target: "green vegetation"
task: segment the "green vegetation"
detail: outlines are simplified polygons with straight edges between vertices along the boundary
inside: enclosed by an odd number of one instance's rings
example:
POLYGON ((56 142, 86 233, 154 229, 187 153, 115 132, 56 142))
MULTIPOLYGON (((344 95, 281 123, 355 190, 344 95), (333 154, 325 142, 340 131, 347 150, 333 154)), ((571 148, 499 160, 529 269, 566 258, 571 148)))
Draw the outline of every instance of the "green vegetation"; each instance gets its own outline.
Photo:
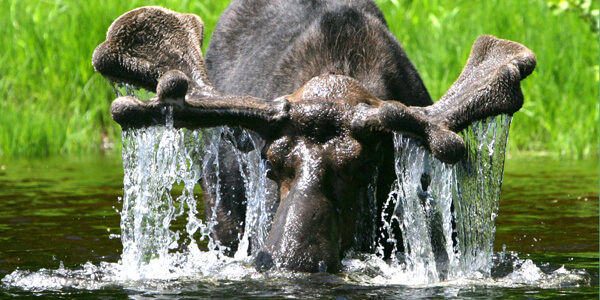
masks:
POLYGON ((548 0, 548 6, 553 10, 555 14, 560 14, 568 11, 577 13, 584 20, 588 23, 591 31, 598 33, 600 30, 599 13, 598 2, 591 0, 548 0))
POLYGON ((392 30, 403 44, 407 53, 419 70, 433 98, 438 100, 458 76, 468 56, 472 43, 479 35, 488 34, 522 43, 536 53, 538 63, 535 72, 522 83, 525 99, 524 107, 514 117, 510 135, 509 152, 522 151, 535 151, 570 157, 598 155, 598 117, 599 113, 598 98, 598 37, 578 14, 568 12, 555 14, 545 1, 501 1, 379 1, 392 30))
MULTIPOLYGON (((378 0, 390 26, 419 70, 433 98, 439 99, 458 76, 468 56, 473 41, 481 34, 490 34, 522 43, 534 51, 539 59, 537 69, 523 84, 526 104, 514 118, 509 149, 511 153, 531 151, 569 157, 597 155, 599 140, 598 117, 598 37, 581 14, 549 7, 546 1, 464 0, 442 1, 378 0)), ((163 6, 177 11, 198 14, 205 22, 207 42, 219 16, 226 6, 228 1, 195 0, 129 1, 83 1, 67 0, 19 1, 0 0, 0 9, 4 14, 0 21, 0 119, 0 157, 90 153, 99 152, 103 145, 112 140, 119 152, 120 129, 110 118, 109 107, 114 95, 108 83, 94 71, 90 63, 94 48, 104 40, 107 27, 121 14, 136 7, 150 4, 163 6)))

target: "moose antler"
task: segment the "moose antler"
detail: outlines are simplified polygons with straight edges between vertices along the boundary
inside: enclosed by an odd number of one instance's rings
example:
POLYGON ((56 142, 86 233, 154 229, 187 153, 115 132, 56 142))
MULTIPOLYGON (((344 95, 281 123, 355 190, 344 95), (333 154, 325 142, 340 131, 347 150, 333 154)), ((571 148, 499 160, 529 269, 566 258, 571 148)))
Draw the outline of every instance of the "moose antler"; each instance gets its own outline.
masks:
POLYGON ((123 128, 140 127, 166 123, 165 106, 172 106, 174 127, 196 128, 223 125, 238 125, 254 131, 265 137, 271 135, 280 128, 283 121, 294 121, 290 113, 290 105, 298 106, 310 98, 320 98, 332 102, 345 103, 345 109, 354 109, 353 118, 349 124, 355 134, 369 134, 374 131, 391 131, 407 133, 421 137, 434 156, 445 162, 455 163, 465 155, 465 144, 457 133, 474 121, 501 114, 511 115, 521 107, 524 100, 519 83, 534 70, 536 61, 535 55, 527 48, 517 43, 488 36, 482 36, 476 41, 466 66, 458 79, 440 101, 428 107, 408 107, 397 101, 382 101, 373 96, 355 80, 344 76, 327 75, 314 78, 295 94, 270 101, 247 96, 231 96, 220 93, 210 84, 202 57, 203 24, 198 16, 178 13, 159 7, 143 7, 127 13, 117 19, 109 28, 106 41, 95 50, 93 57, 93 65, 103 76, 115 81, 129 83, 157 92, 157 97, 150 101, 141 101, 132 97, 121 97, 114 101, 111 107, 112 116, 123 128), (316 93, 309 93, 312 85, 316 93))
POLYGON ((197 90, 187 91, 191 81, 184 73, 178 70, 173 70, 166 73, 159 79, 157 87, 157 99, 150 101, 142 101, 134 97, 120 97, 111 104, 111 113, 114 120, 124 128, 137 128, 166 123, 165 107, 169 106, 172 108, 173 128, 190 128, 211 127, 224 125, 241 126, 265 135, 276 125, 287 118, 288 102, 283 98, 270 102, 258 98, 243 96, 231 96, 225 95, 213 89, 207 91, 197 90))
POLYGON ((523 103, 523 96, 520 85, 520 81, 527 77, 534 70, 536 63, 536 58, 533 52, 520 44, 486 35, 478 38, 474 44, 470 57, 463 71, 457 80, 443 97, 435 104, 425 107, 408 107, 396 101, 385 101, 380 108, 362 115, 355 121, 354 127, 366 127, 376 131, 399 131, 419 136, 425 141, 426 145, 437 158, 445 162, 454 163, 464 157, 465 147, 464 141, 456 134, 475 121, 502 114, 511 115, 520 109, 523 103))
POLYGON ((128 12, 116 19, 108 29, 106 41, 99 45, 94 52, 92 62, 96 70, 108 79, 141 87, 151 91, 155 91, 160 77, 171 70, 179 70, 191 78, 195 89, 212 89, 206 73, 201 50, 204 27, 200 18, 196 15, 179 13, 160 7, 149 6, 136 9, 128 12))
POLYGON ((111 107, 112 117, 124 128, 132 128, 149 126, 155 124, 165 124, 165 106, 173 106, 173 127, 185 127, 192 128, 222 125, 239 125, 258 132, 265 131, 286 117, 286 102, 284 98, 279 101, 268 102, 254 97, 225 95, 214 89, 207 76, 201 50, 203 39, 203 23, 197 15, 177 13, 164 8, 150 6, 136 9, 126 13, 113 22, 108 30, 106 41, 99 45, 94 52, 92 62, 96 70, 109 80, 130 84, 157 92, 157 98, 150 101, 141 101, 133 97, 121 97, 115 100, 111 107))
POLYGON ((487 35, 479 37, 475 42, 469 58, 465 67, 457 80, 440 100, 433 105, 420 109, 425 114, 433 117, 435 121, 456 132, 465 128, 474 121, 501 114, 512 115, 522 107, 523 97, 520 82, 533 72, 536 65, 536 57, 533 52, 521 44, 507 40, 500 39, 487 35))

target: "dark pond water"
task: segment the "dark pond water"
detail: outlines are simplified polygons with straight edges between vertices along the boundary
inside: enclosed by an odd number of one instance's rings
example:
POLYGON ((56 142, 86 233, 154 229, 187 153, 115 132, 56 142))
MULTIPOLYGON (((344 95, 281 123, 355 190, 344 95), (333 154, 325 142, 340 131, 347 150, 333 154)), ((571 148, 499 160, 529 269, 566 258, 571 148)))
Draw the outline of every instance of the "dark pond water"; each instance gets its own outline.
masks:
POLYGON ((51 296, 59 298, 135 298, 306 298, 317 297, 335 299, 404 299, 426 298, 473 299, 490 298, 507 299, 571 297, 598 299, 599 237, 598 160, 562 161, 540 158, 512 158, 507 160, 497 225, 495 249, 497 257, 492 273, 493 279, 448 282, 429 286, 415 286, 363 284, 345 280, 353 274, 332 275, 324 274, 232 280, 214 278, 140 281, 118 281, 101 284, 77 277, 94 278, 99 265, 118 262, 122 249, 121 240, 110 235, 119 233, 120 216, 116 211, 122 204, 117 200, 123 193, 123 173, 120 156, 72 159, 63 157, 40 160, 22 160, 0 161, 0 289, 0 298, 10 296, 51 296), (46 282, 14 281, 15 274, 24 277, 43 277, 46 282), (523 266, 517 272, 514 265, 523 266))

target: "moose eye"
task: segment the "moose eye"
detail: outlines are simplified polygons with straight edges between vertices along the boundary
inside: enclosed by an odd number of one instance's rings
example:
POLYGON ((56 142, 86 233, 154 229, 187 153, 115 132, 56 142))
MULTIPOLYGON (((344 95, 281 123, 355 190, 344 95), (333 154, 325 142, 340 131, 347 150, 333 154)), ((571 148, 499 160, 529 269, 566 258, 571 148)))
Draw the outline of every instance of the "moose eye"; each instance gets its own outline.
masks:
POLYGON ((275 171, 274 171, 272 166, 270 162, 268 161, 267 160, 266 169, 266 174, 267 178, 272 180, 276 180, 277 178, 275 171))

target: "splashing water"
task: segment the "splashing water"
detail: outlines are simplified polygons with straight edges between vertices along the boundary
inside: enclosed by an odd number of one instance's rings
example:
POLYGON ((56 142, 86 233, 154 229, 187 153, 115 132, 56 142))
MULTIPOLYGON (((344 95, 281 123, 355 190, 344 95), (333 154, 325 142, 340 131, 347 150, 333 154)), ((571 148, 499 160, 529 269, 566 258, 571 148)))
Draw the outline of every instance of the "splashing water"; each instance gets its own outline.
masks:
POLYGON ((396 133, 394 140, 396 150, 395 169, 398 178, 393 187, 383 211, 384 228, 395 247, 396 254, 391 263, 398 270, 387 276, 388 280, 395 283, 410 284, 420 284, 433 283, 478 274, 485 277, 489 276, 491 270, 496 217, 498 212, 498 204, 502 180, 506 143, 511 120, 510 116, 500 116, 477 122, 461 133, 467 145, 467 157, 452 167, 436 159, 415 140, 396 133), (399 224, 402 233, 402 237, 394 236, 392 228, 394 223, 399 224), (393 207, 393 214, 387 215, 388 207, 393 207), (406 250, 401 253, 398 249, 406 250))
MULTIPOLYGON (((239 236, 240 244, 234 256, 235 259, 248 259, 260 249, 266 240, 274 214, 273 203, 269 204, 265 199, 269 199, 269 193, 274 192, 266 178, 267 166, 266 161, 262 159, 260 151, 265 144, 257 135, 244 130, 238 130, 224 126, 205 131, 210 133, 209 137, 205 139, 204 151, 206 152, 203 163, 204 174, 207 174, 208 170, 215 170, 217 178, 220 171, 219 149, 225 143, 230 155, 237 163, 243 181, 246 201, 246 211, 243 235, 239 236), (246 149, 246 152, 239 149, 246 149)), ((217 180, 216 184, 206 187, 210 195, 215 195, 215 207, 219 205, 221 192, 223 188, 217 180)), ((207 219, 210 225, 217 223, 216 212, 207 219)), ((208 248, 223 250, 220 245, 215 245, 212 239, 208 248)))
POLYGON ((194 196, 194 188, 201 175, 201 170, 193 163, 198 160, 203 151, 193 146, 200 137, 200 131, 173 130, 172 125, 136 130, 127 130, 123 132, 124 195, 121 216, 121 238, 123 245, 122 263, 125 270, 131 271, 127 278, 143 278, 157 276, 165 276, 164 271, 169 270, 172 260, 171 250, 186 247, 191 253, 199 251, 194 236, 198 230, 203 240, 208 232, 207 226, 197 217, 197 202, 194 196), (179 242, 180 232, 170 231, 171 222, 187 213, 186 232, 189 238, 181 246, 179 242), (172 185, 184 183, 183 194, 174 200, 171 194, 172 185))
MULTIPOLYGON (((453 166, 438 161, 416 140, 397 134, 393 137, 396 149, 395 168, 397 177, 381 217, 390 242, 395 243, 395 254, 387 264, 392 268, 385 276, 387 283, 417 284, 432 283, 469 276, 489 277, 492 264, 493 245, 507 139, 512 117, 498 116, 474 123, 462 133, 467 146, 467 157, 453 166), (402 236, 394 237, 393 224, 399 224, 402 236), (390 206, 393 213, 387 216, 390 206)), ((125 192, 122 213, 122 239, 124 248, 122 264, 133 270, 132 274, 146 274, 143 269, 154 264, 163 270, 170 249, 182 248, 178 240, 181 233, 168 230, 170 223, 184 214, 184 207, 188 208, 187 240, 183 247, 191 252, 199 252, 193 238, 197 230, 201 231, 200 240, 209 238, 209 249, 216 249, 217 256, 224 249, 210 238, 209 232, 216 223, 216 214, 207 217, 206 224, 196 217, 196 200, 193 196, 193 190, 201 175, 199 162, 203 161, 202 170, 211 169, 218 173, 220 165, 218 154, 222 143, 227 143, 240 168, 246 193, 246 222, 235 259, 248 261, 251 242, 253 251, 261 248, 268 234, 273 216, 273 207, 267 207, 265 194, 269 192, 266 176, 266 164, 259 151, 265 144, 255 135, 242 130, 237 138, 231 128, 223 127, 203 131, 174 130, 168 119, 166 127, 159 126, 145 129, 125 131, 123 135, 124 148, 125 192), (174 201, 170 194, 174 182, 184 182, 184 193, 174 201), (241 140, 251 144, 252 151, 242 152, 237 144, 241 140)), ((126 85, 114 87, 117 94, 127 94, 147 99, 151 96, 126 85)), ((206 187, 215 198, 215 207, 220 202, 221 188, 218 179, 214 185, 206 187)), ((363 234, 374 230, 361 230, 362 234, 357 240, 376 240, 363 234)), ((344 264, 351 270, 352 259, 346 259, 344 264)), ((380 260, 382 249, 379 245, 379 256, 373 256, 374 261, 380 260)))
MULTIPOLYGON (((212 167, 218 174, 220 162, 218 158, 220 144, 224 142, 230 144, 233 155, 239 164, 246 191, 247 207, 244 235, 240 237, 240 246, 235 256, 236 260, 249 259, 250 239, 256 252, 266 239, 273 214, 273 207, 266 207, 264 199, 268 191, 266 187, 266 163, 260 158, 260 150, 264 142, 253 134, 243 131, 240 138, 232 138, 234 134, 229 127, 221 127, 204 130, 172 129, 172 112, 167 110, 167 125, 134 130, 124 130, 123 135, 124 192, 121 220, 123 251, 121 263, 124 269, 129 271, 123 277, 132 279, 143 278, 166 278, 199 273, 183 267, 186 262, 193 267, 199 267, 193 261, 206 254, 210 254, 208 258, 198 259, 203 262, 207 259, 216 262, 229 259, 222 255, 223 248, 211 238, 210 233, 216 224, 216 214, 207 217, 206 224, 198 218, 197 200, 194 196, 194 188, 200 179, 203 171, 212 167), (171 223, 186 214, 187 222, 184 233, 188 238, 184 241, 180 241, 182 233, 169 230, 171 223), (171 195, 173 184, 184 184, 183 193, 176 199, 171 195), (241 140, 251 144, 254 150, 245 152, 238 150, 237 142, 241 140), (208 248, 216 251, 200 251, 194 237, 202 241, 208 239, 208 248), (222 139, 225 135, 231 139, 222 139)), ((128 95, 143 100, 150 99, 156 95, 130 85, 117 83, 112 85, 117 96, 128 95)), ((215 206, 218 206, 221 187, 217 181, 216 185, 205 187, 212 190, 211 194, 216 195, 215 206)), ((207 264, 214 267, 214 263, 207 264)))
MULTIPOLYGON (((225 127, 206 130, 172 129, 171 111, 166 109, 167 125, 123 132, 124 195, 121 221, 123 252, 119 263, 84 264, 80 270, 69 270, 62 266, 57 270, 15 271, 2 279, 3 284, 33 290, 57 289, 66 287, 95 290, 119 282, 135 280, 181 280, 187 278, 215 280, 268 280, 298 276, 276 270, 259 272, 250 264, 251 258, 266 239, 273 216, 273 208, 264 200, 269 192, 265 161, 261 158, 260 149, 265 145, 253 134, 243 131, 239 138, 233 138, 232 129, 225 127), (232 258, 223 255, 221 247, 211 239, 210 233, 216 222, 216 216, 207 216, 204 222, 198 215, 198 198, 193 194, 204 169, 219 171, 218 151, 221 143, 229 143, 240 168, 246 192, 247 204, 245 226, 238 250, 232 258), (185 217, 185 231, 171 229, 173 222, 185 217), (251 144, 252 151, 239 151, 236 143, 241 140, 251 144), (183 185, 181 195, 175 196, 174 185, 183 185), (198 242, 208 240, 208 250, 201 250, 198 242)), ((456 165, 452 166, 439 162, 414 139, 400 135, 394 137, 396 152, 395 168, 397 177, 381 217, 384 221, 384 228, 396 250, 391 260, 384 261, 381 254, 349 254, 342 262, 344 267, 339 277, 351 284, 372 285, 389 284, 418 285, 452 281, 459 285, 512 286, 516 284, 527 284, 543 286, 559 286, 567 282, 583 282, 589 279, 584 271, 559 269, 545 273, 531 261, 519 259, 516 255, 508 257, 503 253, 494 257, 493 246, 504 161, 504 155, 511 118, 505 115, 474 123, 461 134, 467 143, 468 156, 456 165), (493 280, 490 275, 492 265, 510 264, 503 278, 493 280), (401 228, 402 236, 393 236, 394 223, 401 228)), ((357 239, 375 241, 376 237, 368 237, 364 232, 375 232, 374 228, 363 228, 363 232, 357 239)), ((118 87, 119 93, 140 96, 132 87, 118 87)), ((218 182, 208 188, 217 196, 221 187, 218 182)), ((374 211, 373 207, 364 207, 364 212, 374 211)))
MULTIPOLYGON (((511 120, 510 116, 498 116, 474 124, 462 133, 467 145, 468 156, 453 167, 437 160, 416 140, 396 134, 394 140, 396 151, 395 167, 397 178, 383 211, 384 229, 389 233, 391 243, 403 243, 395 247, 395 254, 389 264, 391 269, 383 276, 388 283, 417 284, 432 283, 469 276, 490 277, 493 244, 504 161, 504 154, 511 120), (394 222, 401 227, 402 237, 395 237, 391 227, 394 222), (391 215, 386 215, 387 207, 393 207, 391 215)), ((200 162, 204 161, 203 170, 211 169, 218 173, 220 162, 218 158, 219 148, 224 142, 228 143, 239 166, 245 188, 247 201, 246 222, 239 248, 233 259, 248 262, 253 253, 248 253, 252 242, 253 252, 260 248, 266 239, 272 219, 272 208, 266 206, 267 183, 265 162, 259 154, 264 143, 253 134, 243 131, 237 138, 231 128, 223 127, 203 131, 172 128, 172 118, 167 117, 167 126, 157 126, 145 129, 125 131, 123 135, 124 149, 125 189, 122 216, 123 267, 131 271, 130 278, 156 277, 157 271, 173 269, 173 249, 184 249, 183 254, 189 258, 191 253, 201 253, 193 237, 200 229, 200 240, 209 239, 209 250, 218 258, 224 249, 209 237, 217 215, 207 216, 206 225, 198 218, 193 190, 201 176, 200 162), (170 223, 184 214, 187 207, 186 242, 179 241, 180 233, 169 230, 170 223), (172 185, 184 182, 183 194, 175 200, 171 195, 172 185), (250 143, 253 150, 245 152, 238 150, 240 140, 250 143)), ((216 184, 207 187, 218 205, 221 186, 217 179, 216 184)), ((352 259, 346 259, 344 263, 351 270, 352 259)), ((178 266, 186 259, 177 258, 178 266)))
MULTIPOLYGON (((511 117, 500 116, 474 124, 463 133, 468 149, 468 157, 452 167, 437 160, 416 140, 400 135, 395 136, 396 155, 395 168, 398 177, 385 207, 393 207, 393 215, 382 215, 392 242, 402 241, 402 246, 398 245, 390 265, 390 272, 384 276, 389 283, 416 284, 432 283, 469 276, 489 277, 492 264, 491 260, 504 160, 504 154, 511 117), (393 221, 400 225, 402 237, 395 237, 391 228, 393 221)), ((252 134, 243 131, 242 138, 251 143, 254 150, 245 153, 237 149, 231 129, 224 127, 204 132, 205 138, 199 131, 175 130, 168 126, 124 132, 125 195, 122 216, 123 264, 135 270, 134 274, 147 274, 143 268, 156 265, 165 270, 164 263, 156 263, 160 258, 169 256, 169 249, 182 248, 178 243, 179 233, 169 231, 169 223, 183 214, 183 207, 188 206, 188 236, 193 237, 198 228, 203 232, 201 239, 209 238, 209 249, 224 250, 208 236, 216 221, 216 215, 208 216, 206 225, 196 217, 193 189, 200 177, 199 162, 204 154, 204 170, 209 162, 215 171, 219 173, 219 159, 206 159, 211 155, 216 158, 222 140, 230 143, 242 175, 247 196, 247 208, 245 229, 234 259, 247 261, 250 239, 254 245, 253 250, 259 249, 267 236, 272 215, 265 205, 265 194, 268 190, 265 177, 266 165, 259 152, 263 143, 252 134), (184 194, 175 201, 170 197, 170 187, 176 182, 185 182, 184 194), (204 147, 197 146, 200 140, 207 141, 204 147)), ((218 197, 221 187, 218 182, 205 188, 214 189, 210 194, 217 195, 216 204, 220 201, 218 197)), ((184 244, 189 251, 200 251, 192 238, 184 244)))
MULTIPOLYGON (((267 208, 264 199, 267 192, 266 163, 260 158, 260 150, 263 142, 248 132, 242 132, 241 139, 251 143, 254 150, 244 152, 236 149, 234 139, 222 139, 223 135, 233 135, 231 128, 223 127, 205 130, 172 129, 172 119, 167 111, 167 125, 135 130, 127 130, 123 132, 124 186, 123 208, 121 212, 121 222, 123 250, 121 262, 125 270, 130 272, 125 276, 132 279, 145 278, 167 278, 175 276, 211 273, 220 262, 233 260, 222 255, 223 248, 211 238, 210 233, 216 224, 216 214, 207 217, 206 224, 198 217, 197 200, 194 196, 194 188, 201 178, 202 170, 206 170, 211 163, 218 174, 219 170, 219 146, 222 141, 233 144, 233 155, 239 164, 245 187, 247 199, 247 209, 244 235, 240 237, 240 246, 234 257, 235 260, 248 262, 252 256, 248 256, 251 239, 253 244, 253 249, 259 249, 266 239, 272 216, 272 208, 267 208), (186 240, 180 241, 182 233, 170 231, 170 224, 185 213, 188 219, 185 229, 186 240), (172 185, 184 183, 183 193, 175 200, 171 194, 172 185), (195 240, 196 235, 200 241, 207 239, 209 251, 201 251, 195 240)), ((217 198, 214 205, 218 205, 221 187, 218 182, 213 186, 207 186, 217 198)))

